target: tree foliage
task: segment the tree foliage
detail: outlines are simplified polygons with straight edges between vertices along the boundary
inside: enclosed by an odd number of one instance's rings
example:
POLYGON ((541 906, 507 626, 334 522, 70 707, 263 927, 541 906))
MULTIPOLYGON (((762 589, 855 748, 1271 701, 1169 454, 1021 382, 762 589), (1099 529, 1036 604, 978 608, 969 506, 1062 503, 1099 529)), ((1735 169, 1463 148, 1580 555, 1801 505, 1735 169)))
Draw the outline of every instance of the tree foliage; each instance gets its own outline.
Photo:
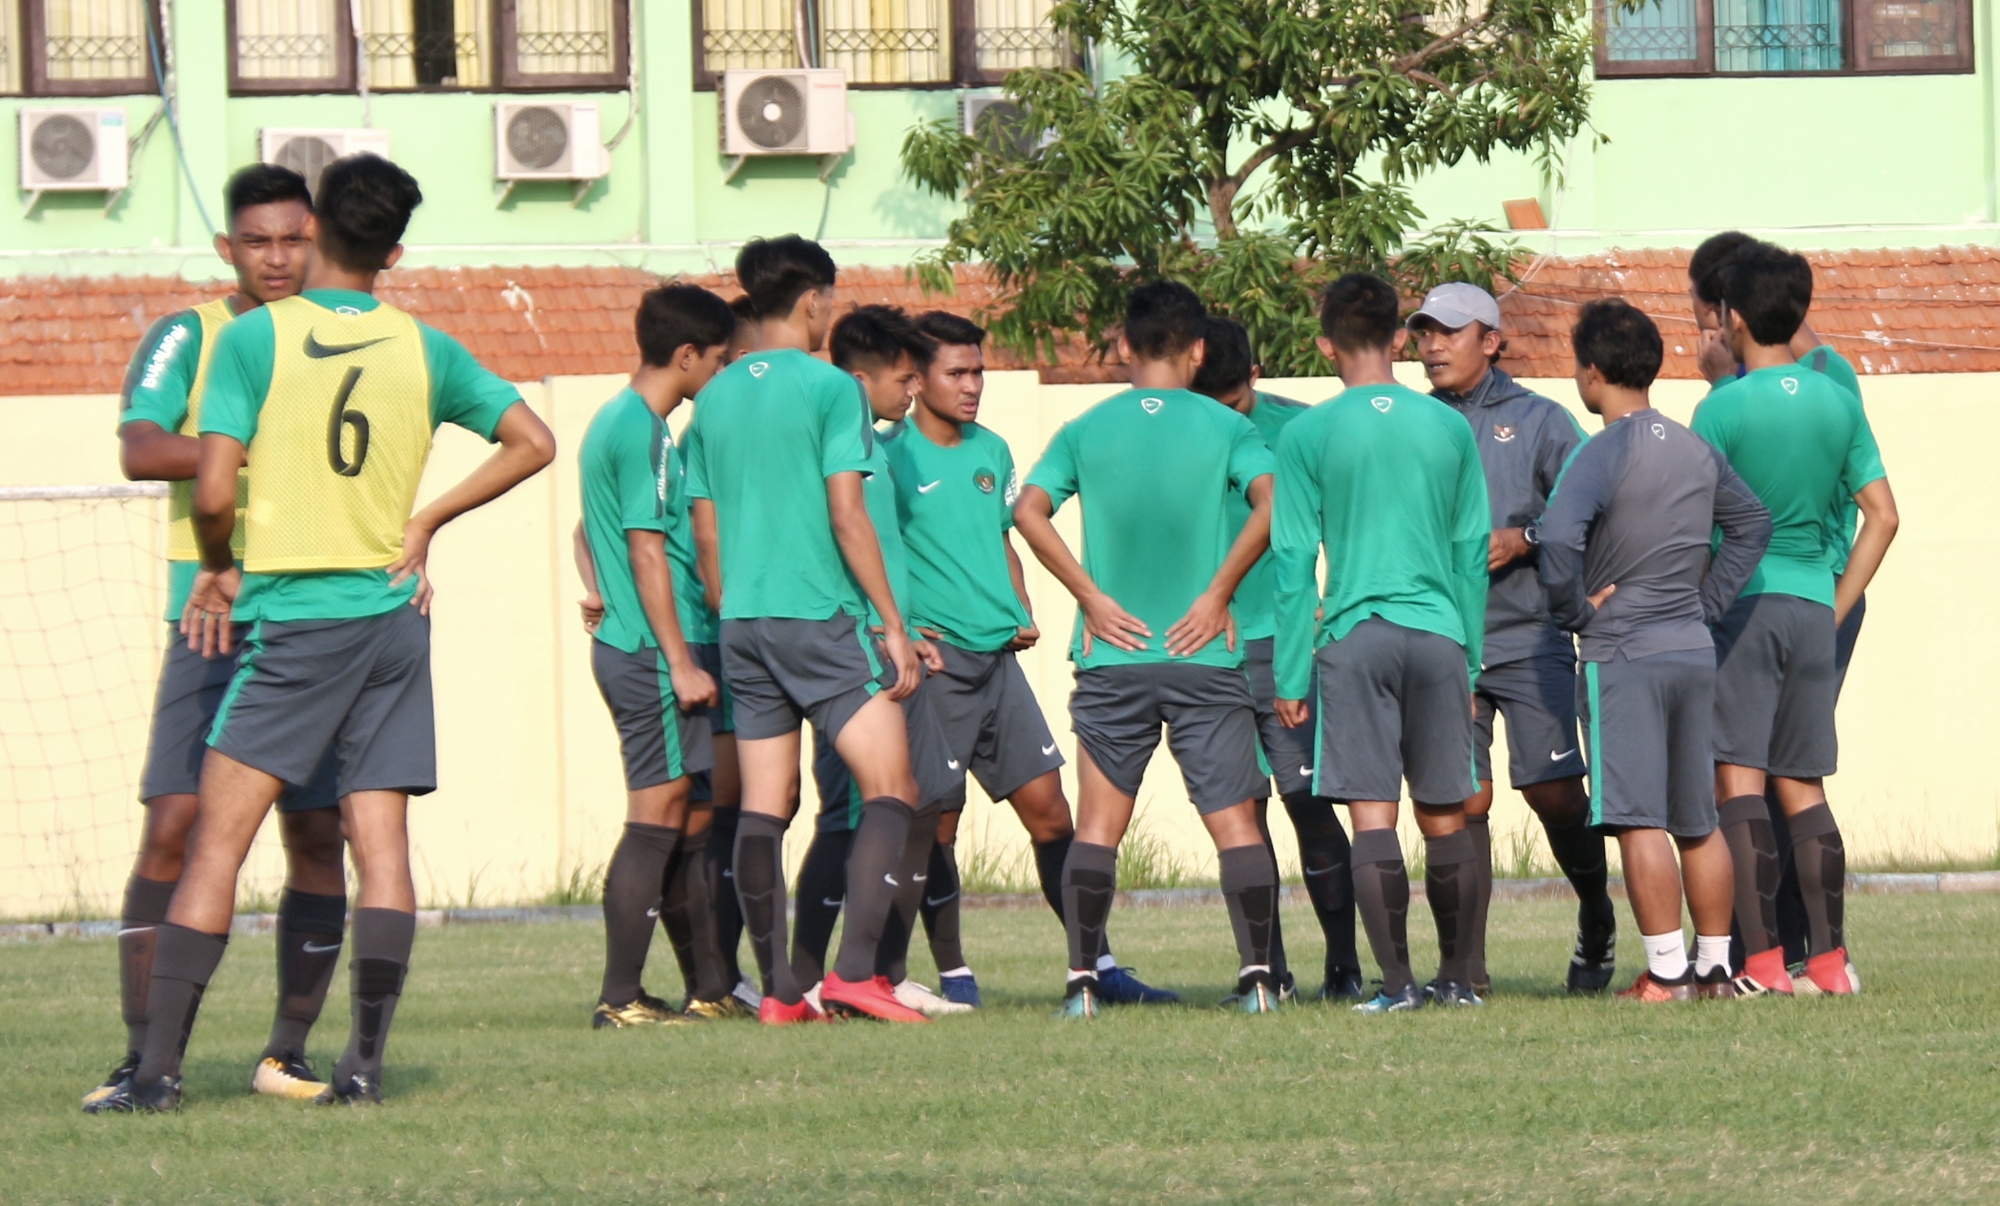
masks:
POLYGON ((1561 144, 1586 129, 1591 32, 1582 0, 1062 0, 1052 15, 1059 30, 1125 68, 1100 85, 1082 70, 1016 70, 1004 85, 1040 136, 1015 142, 965 135, 953 120, 920 126, 908 135, 902 151, 904 174, 935 193, 964 200, 944 247, 918 261, 919 276, 934 290, 948 291, 954 265, 979 261, 997 276, 1002 300, 988 319, 1003 345, 1044 356, 1078 336, 1101 349, 1121 313, 1125 285, 1158 275, 1187 282, 1216 310, 1244 321, 1273 375, 1326 371, 1310 346, 1317 289, 1340 272, 1363 268, 1388 273, 1411 293, 1448 278, 1488 284, 1506 272, 1512 246, 1481 223, 1447 222, 1429 230, 1406 185, 1422 172, 1506 150, 1533 154, 1552 173, 1561 144))

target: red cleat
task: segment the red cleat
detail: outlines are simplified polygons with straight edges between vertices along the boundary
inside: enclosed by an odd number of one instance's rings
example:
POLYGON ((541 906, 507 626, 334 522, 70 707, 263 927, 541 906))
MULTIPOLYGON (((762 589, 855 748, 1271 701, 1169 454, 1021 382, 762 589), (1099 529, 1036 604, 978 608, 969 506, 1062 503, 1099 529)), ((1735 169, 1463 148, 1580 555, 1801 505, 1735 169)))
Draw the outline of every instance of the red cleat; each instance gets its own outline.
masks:
POLYGON ((1794 985, 1786 968, 1782 948, 1774 947, 1747 957, 1742 972, 1734 979, 1738 997, 1752 997, 1768 995, 1794 996, 1794 985))
POLYGON ((803 999, 796 1003, 788 1005, 780 1001, 773 995, 766 995, 761 1001, 758 1012, 758 1019, 761 1024, 769 1026, 783 1026, 821 1021, 821 1014, 807 1001, 803 999))
POLYGON ((1827 995, 1852 995, 1856 990, 1851 978, 1851 968, 1845 948, 1838 948, 1809 958, 1806 967, 1806 979, 1821 993, 1827 995))
POLYGON ((895 998, 892 987, 885 976, 876 976, 866 982, 854 983, 845 981, 829 971, 821 984, 821 1001, 830 1016, 855 1016, 895 1022, 922 1023, 930 1021, 923 1013, 904 1005, 895 998))
POLYGON ((1642 971, 1630 987, 1615 994, 1617 999, 1650 1003, 1660 1003, 1676 1001, 1690 1001, 1696 999, 1695 985, 1691 974, 1685 975, 1679 983, 1663 982, 1652 977, 1649 971, 1642 971))

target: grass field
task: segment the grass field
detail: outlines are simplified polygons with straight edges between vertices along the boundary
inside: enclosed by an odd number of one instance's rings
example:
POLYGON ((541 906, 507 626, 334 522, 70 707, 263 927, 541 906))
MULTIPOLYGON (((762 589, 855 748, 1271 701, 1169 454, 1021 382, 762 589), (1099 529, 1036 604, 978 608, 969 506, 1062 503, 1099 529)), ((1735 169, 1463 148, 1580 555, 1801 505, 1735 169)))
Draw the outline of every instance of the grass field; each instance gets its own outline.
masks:
MULTIPOLYGON (((1059 987, 1059 935, 1045 913, 982 911, 966 915, 968 942, 990 1003, 984 1014, 915 1029, 852 1024, 766 1031, 748 1023, 596 1034, 585 1025, 598 971, 599 931, 575 924, 424 931, 390 1052, 386 1108, 334 1111, 252 1098, 243 1089, 272 1005, 271 942, 239 938, 217 981, 186 1061, 187 1107, 176 1117, 83 1117, 76 1100, 115 1061, 121 1042, 108 941, 0 947, 0 1058, 8 1069, 0 1201, 11 1202, 1288 1202, 2000 1201, 2000 896, 1857 897, 1849 915, 1868 990, 1862 999, 1644 1007, 1555 995, 1568 944, 1569 908, 1548 902, 1494 905, 1496 997, 1488 1009, 1373 1019, 1309 1004, 1260 1020, 1200 1007, 1115 1011, 1093 1025, 1059 1025, 1048 1018, 1059 987)), ((1113 939, 1125 960, 1204 1005, 1224 989, 1234 960, 1220 909, 1129 910, 1114 916, 1113 939)), ((325 1068, 347 1032, 344 993, 338 986, 314 1053, 325 1068)), ((1297 963, 1318 966, 1308 915, 1289 914, 1297 963)))

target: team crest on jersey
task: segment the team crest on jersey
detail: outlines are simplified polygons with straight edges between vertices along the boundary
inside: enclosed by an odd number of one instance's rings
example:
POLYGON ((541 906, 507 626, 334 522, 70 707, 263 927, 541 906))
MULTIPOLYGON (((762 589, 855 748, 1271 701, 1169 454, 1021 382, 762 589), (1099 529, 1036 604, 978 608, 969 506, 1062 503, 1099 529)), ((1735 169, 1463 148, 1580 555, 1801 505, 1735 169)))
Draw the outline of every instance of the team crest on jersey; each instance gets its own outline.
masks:
POLYGON ((990 494, 994 491, 996 484, 996 478, 994 474, 988 471, 983 470, 976 473, 973 478, 974 484, 983 493, 990 494))
POLYGON ((1781 379, 1781 386, 1785 389, 1788 394, 1795 395, 1797 394, 1799 383, 1797 379, 1793 377, 1786 377, 1781 379))
POLYGON ((1140 400, 1141 407, 1149 414, 1157 414, 1162 408, 1164 404, 1162 399, 1155 397, 1147 397, 1140 400))
POLYGON ((1496 425, 1494 429, 1494 437, 1497 442, 1505 443, 1513 441, 1516 437, 1516 428, 1511 425, 1496 425))
POLYGON ((1666 437, 1666 432, 1663 424, 1656 422, 1650 425, 1650 430, 1657 439, 1664 441, 1666 437))
POLYGON ((1371 399, 1371 405, 1381 413, 1389 413, 1393 405, 1393 399, 1386 396, 1378 396, 1371 399))
POLYGON ((747 369, 753 378, 761 378, 768 369, 768 362, 759 361, 750 363, 747 369))

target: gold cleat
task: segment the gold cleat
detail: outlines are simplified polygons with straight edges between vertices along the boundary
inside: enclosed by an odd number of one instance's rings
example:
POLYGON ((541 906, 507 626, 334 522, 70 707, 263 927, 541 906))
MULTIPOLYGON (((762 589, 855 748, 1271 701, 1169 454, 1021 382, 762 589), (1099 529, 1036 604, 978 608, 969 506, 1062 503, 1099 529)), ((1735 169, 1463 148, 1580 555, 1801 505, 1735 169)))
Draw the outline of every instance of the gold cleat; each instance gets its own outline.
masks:
POLYGON ((684 1007, 683 1016, 690 1021, 714 1021, 743 1019, 756 1020, 757 1012, 733 995, 727 995, 719 1000, 711 1001, 690 998, 684 1007))
POLYGON ((93 1112, 92 1107, 97 1106, 111 1098, 127 1085, 137 1069, 140 1061, 139 1052, 131 1052, 102 1084, 93 1089, 83 1097, 82 1102, 85 1112, 93 1112))
POLYGON ((594 1029, 617 1028, 651 1025, 675 1025, 687 1023, 690 1019, 674 1009, 667 1002, 642 992, 633 1001, 621 1006, 614 1006, 601 1002, 596 1007, 592 1015, 591 1024, 594 1029))
POLYGON ((250 1087, 253 1093, 295 1100, 313 1100, 320 1096, 329 1086, 318 1078, 309 1061, 299 1052, 286 1052, 281 1056, 265 1056, 254 1068, 250 1087))

